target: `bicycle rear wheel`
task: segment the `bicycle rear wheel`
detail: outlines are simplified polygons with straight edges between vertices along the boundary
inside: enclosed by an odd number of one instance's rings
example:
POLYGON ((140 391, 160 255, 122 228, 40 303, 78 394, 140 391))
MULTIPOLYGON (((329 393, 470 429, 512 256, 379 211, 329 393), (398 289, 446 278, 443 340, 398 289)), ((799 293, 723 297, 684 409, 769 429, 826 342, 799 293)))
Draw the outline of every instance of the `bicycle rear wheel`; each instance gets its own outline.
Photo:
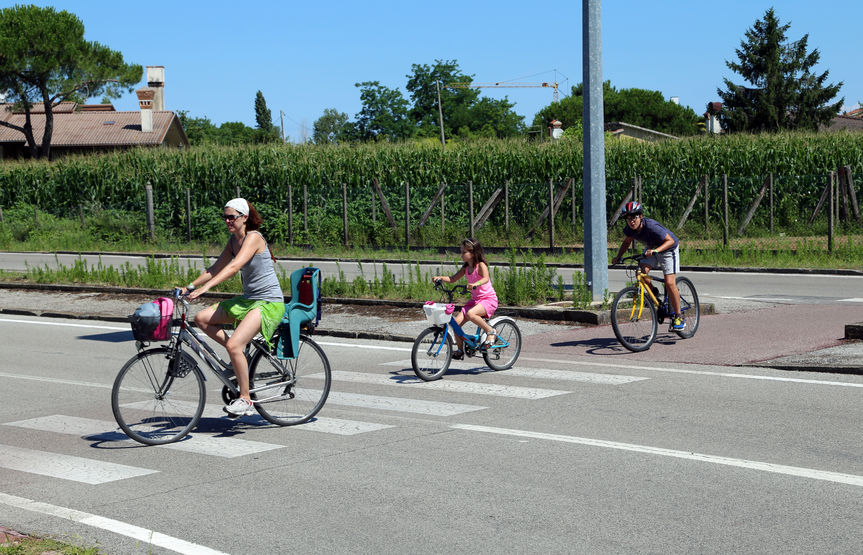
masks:
POLYGON ((447 371, 452 359, 452 340, 443 327, 429 327, 421 332, 414 343, 411 354, 411 361, 414 372, 421 379, 425 381, 433 381, 441 378, 447 371))
POLYGON ((181 352, 172 355, 170 349, 161 347, 139 352, 122 367, 114 382, 111 399, 113 413, 118 425, 131 438, 146 445, 159 445, 178 441, 189 433, 197 424, 204 410, 205 400, 204 378, 192 357, 181 352))
POLYGON ((287 426, 305 423, 315 416, 325 404, 331 385, 331 367, 323 350, 309 337, 300 335, 297 356, 293 359, 279 359, 274 355, 258 349, 254 355, 249 366, 250 389, 267 388, 251 393, 257 412, 266 420, 276 425, 287 426))
POLYGON ((684 330, 675 332, 682 338, 689 338, 693 336, 697 330, 700 319, 700 308, 698 296, 693 284, 688 278, 680 277, 676 281, 678 290, 680 295, 681 311, 681 316, 686 325, 684 330))
POLYGON ((519 329, 512 319, 505 317, 495 322, 493 326, 497 335, 495 343, 486 349, 483 353, 484 360, 489 367, 496 371, 505 370, 511 368, 519 356, 521 348, 521 334, 519 329))
POLYGON ((658 327, 656 309, 649 297, 645 296, 643 306, 640 302, 640 293, 638 287, 627 287, 617 293, 612 303, 611 310, 612 328, 617 339, 627 349, 634 352, 646 351, 656 338, 658 327))

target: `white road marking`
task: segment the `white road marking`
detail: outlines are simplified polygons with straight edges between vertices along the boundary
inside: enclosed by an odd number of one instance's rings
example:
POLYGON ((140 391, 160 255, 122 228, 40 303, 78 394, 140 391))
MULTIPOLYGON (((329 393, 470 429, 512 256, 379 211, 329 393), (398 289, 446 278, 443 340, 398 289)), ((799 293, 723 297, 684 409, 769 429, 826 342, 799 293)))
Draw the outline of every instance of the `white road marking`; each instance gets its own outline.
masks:
MULTIPOLYGON (((542 379, 616 385, 651 379, 649 378, 610 374, 606 374, 538 368, 515 367, 499 372, 500 376, 513 376, 542 379)), ((449 368, 479 372, 497 373, 495 371, 479 363, 452 361, 449 368)), ((381 365, 398 366, 405 368, 412 368, 411 360, 389 361, 381 365)))
POLYGON ((863 303, 863 298, 848 298, 844 299, 839 299, 839 302, 846 302, 863 303))
MULTIPOLYGON (((84 436, 88 439, 123 442, 138 445, 112 422, 62 415, 52 415, 22 421, 6 423, 4 425, 70 435, 84 436)), ((256 453, 285 448, 285 445, 272 444, 229 437, 218 437, 210 435, 191 434, 179 442, 158 446, 158 447, 204 455, 226 458, 233 458, 256 453)))
POLYGON ((746 297, 732 296, 715 296, 714 298, 726 299, 731 300, 745 300, 749 301, 772 302, 791 302, 795 299, 790 298, 772 297, 764 297, 750 296, 746 297))
POLYGON ((158 471, 57 453, 36 450, 6 445, 1 445, 0 450, 0 467, 23 472, 90 484, 98 484, 156 473, 158 471))
POLYGON ((131 334, 131 328, 128 326, 123 327, 109 326, 104 326, 89 324, 81 324, 60 322, 33 320, 24 320, 0 318, 0 323, 19 323, 41 325, 65 327, 70 327, 96 329, 116 331, 129 331, 131 334))
POLYGON ((291 429, 312 431, 329 433, 348 436, 391 428, 395 426, 366 422, 341 419, 316 417, 315 419, 302 425, 291 427, 291 429))
MULTIPOLYGON (((433 382, 428 382, 424 387, 451 392, 526 399, 538 399, 572 393, 568 391, 500 385, 488 383, 438 380, 433 382)), ((394 380, 391 376, 341 371, 332 372, 333 380, 347 382, 395 386, 406 384, 413 384, 418 385, 427 383, 414 376, 401 376, 394 380)))
POLYGON ((227 555, 222 552, 197 544, 120 521, 68 508, 37 501, 0 492, 0 503, 25 510, 83 524, 135 539, 146 545, 152 545, 186 555, 227 555))
POLYGON ((378 345, 361 344, 321 341, 316 341, 319 345, 326 346, 346 347, 355 348, 375 350, 402 351, 400 352, 411 352, 413 348, 384 346, 378 345))
POLYGON ((327 399, 327 404, 359 407, 398 412, 404 412, 437 416, 451 416, 484 409, 488 407, 471 405, 408 399, 331 391, 327 399))
POLYGON ((796 467, 771 463, 726 457, 633 444, 563 435, 463 424, 453 424, 450 428, 479 432, 569 443, 636 452, 653 455, 663 456, 737 467, 798 477, 808 478, 855 486, 863 488, 863 476, 839 473, 801 467, 796 467))

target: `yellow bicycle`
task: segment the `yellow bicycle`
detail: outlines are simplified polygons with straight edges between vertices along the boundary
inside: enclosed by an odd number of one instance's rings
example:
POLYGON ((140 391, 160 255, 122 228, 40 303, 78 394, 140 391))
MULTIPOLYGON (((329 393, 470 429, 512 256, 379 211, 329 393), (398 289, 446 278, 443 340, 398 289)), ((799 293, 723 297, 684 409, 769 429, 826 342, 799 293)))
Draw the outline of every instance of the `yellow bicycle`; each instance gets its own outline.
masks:
MULTIPOLYGON (((651 276, 640 269, 638 261, 643 257, 641 255, 623 257, 620 262, 628 262, 627 273, 633 285, 626 287, 617 293, 612 302, 611 311, 612 328, 618 341, 630 351, 638 352, 647 350, 656 339, 659 325, 667 319, 671 320, 673 312, 663 279, 651 276), (656 282, 662 284, 663 291, 661 302, 659 289, 651 283, 656 282)), ((690 338, 696 333, 699 324, 700 314, 698 296, 694 286, 688 278, 678 276, 676 281, 680 297, 681 317, 686 325, 683 330, 675 330, 669 327, 669 331, 677 334, 682 338, 690 338)))

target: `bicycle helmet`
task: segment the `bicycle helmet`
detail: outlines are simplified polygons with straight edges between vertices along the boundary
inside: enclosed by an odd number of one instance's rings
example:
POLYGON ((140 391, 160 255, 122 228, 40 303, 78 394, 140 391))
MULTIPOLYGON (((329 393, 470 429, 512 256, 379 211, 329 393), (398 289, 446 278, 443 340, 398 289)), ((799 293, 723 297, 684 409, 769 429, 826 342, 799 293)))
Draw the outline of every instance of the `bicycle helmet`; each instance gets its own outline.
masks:
POLYGON ((643 205, 636 201, 630 201, 625 205, 621 211, 621 216, 625 217, 632 215, 639 215, 643 214, 643 205))

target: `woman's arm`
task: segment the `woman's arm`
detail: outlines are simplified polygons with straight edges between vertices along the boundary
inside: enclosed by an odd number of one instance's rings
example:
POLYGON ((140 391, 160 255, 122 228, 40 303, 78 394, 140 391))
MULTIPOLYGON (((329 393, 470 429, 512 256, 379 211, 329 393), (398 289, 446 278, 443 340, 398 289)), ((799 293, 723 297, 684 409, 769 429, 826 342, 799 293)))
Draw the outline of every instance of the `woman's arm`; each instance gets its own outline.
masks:
POLYGON ((620 259, 633 242, 633 237, 625 236, 617 254, 612 260, 612 264, 617 264, 620 260, 620 259))
POLYGON ((190 299, 194 299, 221 283, 228 280, 236 274, 260 250, 264 244, 264 239, 259 233, 248 233, 239 252, 231 259, 226 263, 222 264, 225 253, 230 257, 229 245, 220 257, 218 261, 207 271, 214 275, 194 291, 190 294, 190 299))

